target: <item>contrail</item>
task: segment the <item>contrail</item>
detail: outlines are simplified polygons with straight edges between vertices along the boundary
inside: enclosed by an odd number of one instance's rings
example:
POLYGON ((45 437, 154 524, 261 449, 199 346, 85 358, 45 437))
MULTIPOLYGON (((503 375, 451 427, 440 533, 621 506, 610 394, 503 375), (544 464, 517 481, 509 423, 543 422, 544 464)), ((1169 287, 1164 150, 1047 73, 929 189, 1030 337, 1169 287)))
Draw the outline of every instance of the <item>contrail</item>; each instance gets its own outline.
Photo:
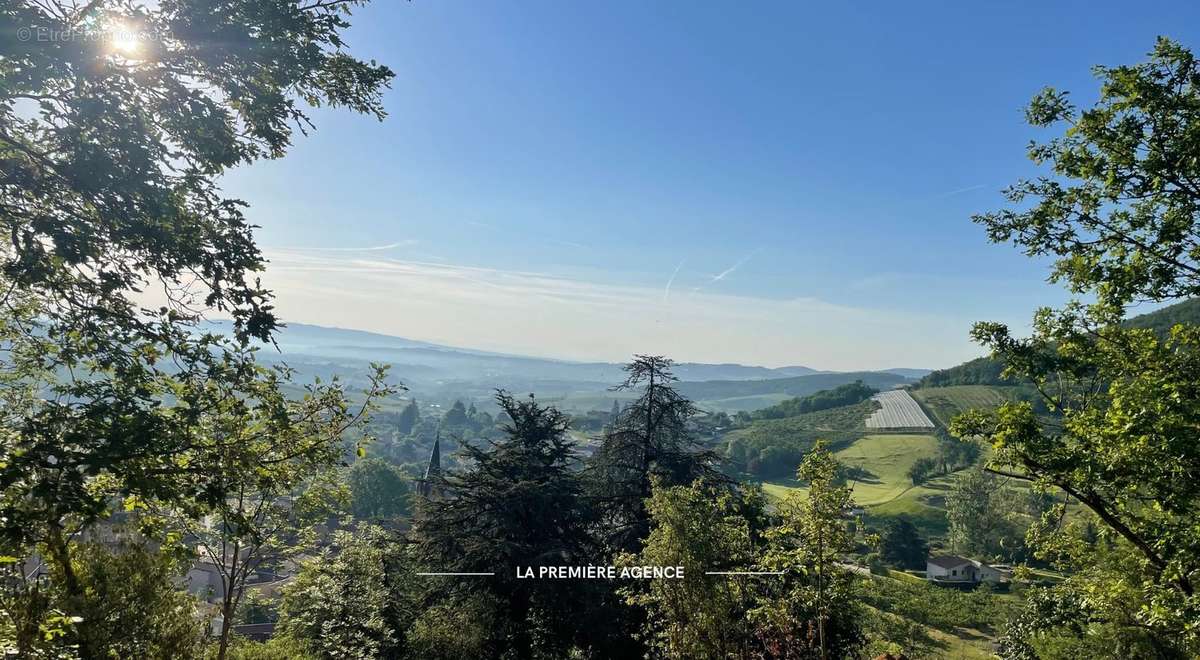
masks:
POLYGON ((686 259, 680 261, 676 268, 673 272, 668 281, 664 290, 663 299, 663 305, 667 302, 674 281, 680 271, 686 260, 686 259))
POLYGON ((712 277, 709 283, 715 283, 721 281, 726 277, 736 271, 758 253, 762 250, 760 248, 755 250, 724 271, 712 277))
POLYGON ((987 187, 987 184, 979 184, 938 194, 933 196, 932 199, 941 199, 981 189, 987 187))
POLYGON ((382 251, 414 245, 419 242, 415 240, 403 240, 384 245, 361 247, 286 247, 264 248, 268 249, 298 251, 319 251, 352 252, 382 251))

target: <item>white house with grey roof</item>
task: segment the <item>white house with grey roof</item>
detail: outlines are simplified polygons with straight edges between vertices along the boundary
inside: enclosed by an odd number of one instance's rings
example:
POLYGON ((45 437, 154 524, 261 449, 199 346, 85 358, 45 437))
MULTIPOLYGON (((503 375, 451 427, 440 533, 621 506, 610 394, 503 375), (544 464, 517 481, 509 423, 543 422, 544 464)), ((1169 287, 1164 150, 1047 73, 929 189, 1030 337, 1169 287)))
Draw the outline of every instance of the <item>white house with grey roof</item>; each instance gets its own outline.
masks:
POLYGON ((927 558, 926 579, 936 583, 975 584, 983 582, 998 583, 1006 580, 1008 575, 994 567, 980 561, 953 555, 940 555, 927 558))

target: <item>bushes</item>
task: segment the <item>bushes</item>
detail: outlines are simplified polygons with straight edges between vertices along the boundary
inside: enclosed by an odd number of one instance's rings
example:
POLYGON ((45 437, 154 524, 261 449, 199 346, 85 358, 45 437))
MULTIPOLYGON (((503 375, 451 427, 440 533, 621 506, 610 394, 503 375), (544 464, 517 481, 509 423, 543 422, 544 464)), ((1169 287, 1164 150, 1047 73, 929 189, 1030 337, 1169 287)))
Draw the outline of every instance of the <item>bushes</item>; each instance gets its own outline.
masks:
POLYGON ((890 579, 873 579, 861 595, 863 601, 879 610, 891 612, 921 624, 946 632, 954 632, 957 628, 964 627, 987 631, 994 630, 1016 612, 1017 605, 994 597, 988 589, 966 592, 942 588, 926 583, 906 582, 890 579))

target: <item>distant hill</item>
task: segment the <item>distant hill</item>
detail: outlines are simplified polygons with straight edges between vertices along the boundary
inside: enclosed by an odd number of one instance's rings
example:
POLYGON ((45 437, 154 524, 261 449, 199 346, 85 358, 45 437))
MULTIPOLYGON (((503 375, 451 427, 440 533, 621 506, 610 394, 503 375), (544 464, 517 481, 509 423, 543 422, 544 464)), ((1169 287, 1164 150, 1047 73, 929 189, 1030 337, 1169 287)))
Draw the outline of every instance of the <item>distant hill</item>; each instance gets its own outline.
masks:
MULTIPOLYGON (((942 387, 964 385, 1014 385, 1013 381, 1000 378, 1004 367, 1000 362, 987 357, 981 357, 947 369, 933 371, 919 380, 915 387, 942 387)), ((1148 328, 1164 335, 1174 324, 1200 324, 1200 299, 1193 299, 1162 308, 1156 311, 1134 317, 1125 322, 1126 327, 1148 328)))
POLYGON ((674 367, 674 373, 680 380, 689 381, 712 380, 749 380, 794 377, 822 373, 814 369, 802 366, 793 366, 774 368, 727 363, 723 364, 684 363, 677 363, 674 367))
POLYGON ((921 368, 892 368, 890 369, 882 369, 881 371, 898 375, 913 379, 919 379, 931 373, 934 370, 921 368))
POLYGON ((989 357, 980 357, 947 369, 933 371, 919 380, 916 387, 920 388, 953 386, 958 385, 1002 385, 1011 383, 1000 376, 1004 368, 1002 363, 989 357))
POLYGON ((1137 316, 1127 321, 1126 325, 1139 328, 1150 328, 1161 334, 1165 334, 1175 324, 1200 324, 1200 298, 1179 303, 1142 315, 1137 316))
POLYGON ((677 388, 681 394, 696 401, 768 394, 783 394, 791 397, 804 396, 857 381, 878 390, 890 389, 898 385, 910 383, 910 379, 896 374, 884 372, 846 372, 842 373, 821 373, 798 377, 735 381, 727 380, 717 380, 698 382, 680 382, 677 388))
POLYGON ((816 412, 818 411, 861 403, 880 391, 858 381, 827 389, 807 396, 791 398, 778 404, 755 411, 752 416, 757 419, 778 419, 816 412))
MULTIPOLYGON (((585 362, 525 356, 443 345, 371 332, 290 322, 275 334, 276 345, 261 346, 260 358, 266 362, 285 363, 294 368, 300 381, 339 376, 352 387, 360 387, 372 361, 390 364, 392 378, 408 387, 411 396, 446 403, 460 398, 488 405, 497 387, 516 392, 533 393, 568 410, 608 409, 613 399, 626 396, 607 389, 624 380, 623 364, 606 362, 585 362)), ((684 362, 676 364, 674 371, 686 393, 710 409, 732 411, 761 408, 794 396, 802 396, 860 379, 878 390, 909 382, 906 376, 923 370, 898 369, 893 372, 832 373, 798 365, 773 368, 732 363, 713 364, 684 362)), ((212 322, 206 329, 223 333, 231 330, 229 322, 212 322)))
MULTIPOLYGON (((285 362, 307 373, 306 367, 319 366, 322 372, 335 371, 338 364, 361 371, 372 361, 393 364, 393 374, 406 382, 422 385, 443 384, 456 381, 490 381, 490 387, 525 388, 534 383, 555 382, 591 383, 606 386, 621 382, 624 378, 622 365, 615 363, 574 361, 524 356, 442 345, 370 332, 296 323, 289 323, 274 335, 279 351, 272 346, 264 346, 261 355, 266 361, 285 362)), ((819 373, 816 369, 802 366, 773 368, 735 364, 708 364, 684 362, 675 365, 675 373, 681 380, 740 380, 794 377, 819 373)), ((226 322, 211 322, 207 328, 220 332, 228 332, 231 326, 226 322)))

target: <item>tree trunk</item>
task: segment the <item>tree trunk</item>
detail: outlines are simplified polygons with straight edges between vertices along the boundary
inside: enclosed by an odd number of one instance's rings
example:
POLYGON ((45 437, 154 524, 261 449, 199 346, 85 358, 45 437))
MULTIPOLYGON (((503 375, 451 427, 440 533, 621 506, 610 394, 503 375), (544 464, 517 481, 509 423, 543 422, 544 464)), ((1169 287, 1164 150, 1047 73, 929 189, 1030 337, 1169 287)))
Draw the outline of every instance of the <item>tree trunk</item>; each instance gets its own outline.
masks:
MULTIPOLYGON (((84 593, 72 563, 69 546, 61 525, 55 524, 50 527, 46 545, 51 560, 62 574, 64 587, 67 593, 69 608, 75 612, 68 612, 69 615, 78 613, 81 609, 84 593)), ((91 623, 85 618, 77 625, 79 645, 78 652, 81 660, 89 660, 103 656, 102 650, 93 648, 93 641, 86 631, 91 623)))
POLYGON ((817 539, 818 543, 817 568, 818 592, 818 635, 820 647, 820 654, 821 660, 827 660, 827 651, 825 635, 825 623, 824 574, 825 558, 823 552, 823 536, 819 530, 817 539))
POLYGON ((239 569, 238 563, 240 547, 235 542, 232 558, 223 596, 221 609, 222 621, 217 658, 219 660, 226 660, 234 610, 236 602, 234 597, 237 581, 236 576, 239 569))
POLYGON ((643 441, 641 467, 642 489, 642 495, 644 499, 650 496, 650 481, 649 474, 651 455, 651 448, 654 433, 653 414, 655 379, 655 374, 651 370, 647 391, 646 422, 645 437, 643 441))

